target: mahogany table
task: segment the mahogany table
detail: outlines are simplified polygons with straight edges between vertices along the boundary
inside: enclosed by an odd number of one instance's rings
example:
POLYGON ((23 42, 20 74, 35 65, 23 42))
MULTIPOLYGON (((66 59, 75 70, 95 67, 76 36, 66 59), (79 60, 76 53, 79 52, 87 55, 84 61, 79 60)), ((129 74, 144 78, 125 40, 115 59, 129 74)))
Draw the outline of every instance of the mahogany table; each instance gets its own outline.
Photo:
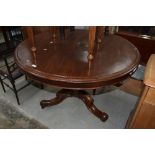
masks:
POLYGON ((74 96, 80 98, 85 104, 89 110, 92 113, 103 121, 107 121, 108 115, 107 113, 101 111, 94 105, 92 96, 85 91, 87 89, 94 89, 108 85, 117 83, 125 79, 131 75, 136 69, 139 63, 140 57, 138 50, 128 41, 119 36, 112 35, 105 37, 103 43, 104 43, 96 53, 94 59, 88 62, 87 56, 88 54, 88 30, 77 30, 68 34, 65 39, 58 39, 56 43, 50 42, 51 36, 49 33, 43 33, 35 36, 36 51, 32 53, 30 44, 28 40, 23 41, 16 49, 15 54, 15 59, 17 64, 23 72, 33 79, 48 84, 62 88, 62 90, 58 91, 55 98, 50 100, 42 100, 40 104, 42 108, 55 105, 59 103, 65 99, 65 98, 74 96))

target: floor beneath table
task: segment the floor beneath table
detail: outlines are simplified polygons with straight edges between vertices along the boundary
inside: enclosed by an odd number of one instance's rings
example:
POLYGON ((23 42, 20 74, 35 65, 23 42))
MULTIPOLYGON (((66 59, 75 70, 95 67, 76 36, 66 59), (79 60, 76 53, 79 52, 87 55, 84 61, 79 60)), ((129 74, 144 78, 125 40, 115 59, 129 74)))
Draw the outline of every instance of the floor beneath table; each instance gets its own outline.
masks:
MULTIPOLYGON (((79 129, 87 129, 96 128, 101 129, 124 128, 127 120, 130 113, 133 109, 138 99, 138 97, 125 92, 120 90, 113 87, 109 87, 107 89, 98 90, 98 94, 94 96, 95 105, 101 110, 105 111, 109 114, 109 118, 106 122, 102 122, 91 113, 87 109, 85 105, 84 105, 82 101, 76 98, 68 98, 58 105, 52 107, 48 107, 44 109, 41 109, 39 104, 42 99, 49 99, 55 96, 56 89, 52 89, 48 87, 43 90, 31 85, 26 88, 22 90, 19 94, 21 104, 20 108, 24 110, 27 114, 36 119, 48 127, 53 129, 57 128, 62 129, 70 129, 74 128, 79 129)), ((6 93, 3 93, 1 86, 0 88, 0 96, 15 105, 18 106, 13 92, 8 88, 6 93)), ((18 80, 18 86, 22 85, 26 79, 22 78, 22 79, 18 80)))

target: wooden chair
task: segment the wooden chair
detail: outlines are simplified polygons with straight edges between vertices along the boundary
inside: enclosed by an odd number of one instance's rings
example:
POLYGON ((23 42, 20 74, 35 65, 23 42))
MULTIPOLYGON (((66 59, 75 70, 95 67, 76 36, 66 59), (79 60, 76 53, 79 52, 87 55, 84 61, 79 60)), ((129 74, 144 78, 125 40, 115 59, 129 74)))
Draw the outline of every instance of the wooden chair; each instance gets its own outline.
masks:
POLYGON ((152 54, 149 59, 148 63, 147 63, 145 71, 144 80, 145 87, 143 91, 142 95, 134 111, 129 118, 128 122, 127 123, 126 128, 155 128, 155 54, 152 54))

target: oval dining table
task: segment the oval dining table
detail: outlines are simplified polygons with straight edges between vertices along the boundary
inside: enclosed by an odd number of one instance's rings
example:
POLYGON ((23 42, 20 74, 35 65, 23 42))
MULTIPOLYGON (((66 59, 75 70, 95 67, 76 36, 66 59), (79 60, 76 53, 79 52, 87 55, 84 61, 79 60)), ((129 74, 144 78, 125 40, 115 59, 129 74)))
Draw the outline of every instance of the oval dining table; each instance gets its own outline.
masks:
POLYGON ((100 110, 95 106, 93 98, 86 90, 91 89, 93 90, 104 86, 116 84, 124 80, 132 75, 136 69, 138 65, 140 60, 140 56, 139 52, 135 46, 125 39, 117 35, 113 35, 105 36, 103 40, 103 45, 100 46, 99 50, 95 53, 95 57, 92 61, 88 61, 87 57, 88 55, 88 30, 76 30, 71 32, 63 39, 58 38, 55 43, 51 42, 51 37, 50 33, 42 33, 35 36, 35 41, 36 51, 31 51, 31 46, 28 39, 24 40, 15 50, 15 59, 17 64, 22 71, 28 76, 33 79, 43 83, 48 84, 62 88, 62 89, 57 92, 55 98, 50 100, 42 100, 40 103, 41 107, 44 108, 48 106, 52 106, 58 104, 68 97, 76 97, 82 100, 85 104, 89 111, 99 118, 103 121, 106 121, 108 118, 108 114, 100 110))

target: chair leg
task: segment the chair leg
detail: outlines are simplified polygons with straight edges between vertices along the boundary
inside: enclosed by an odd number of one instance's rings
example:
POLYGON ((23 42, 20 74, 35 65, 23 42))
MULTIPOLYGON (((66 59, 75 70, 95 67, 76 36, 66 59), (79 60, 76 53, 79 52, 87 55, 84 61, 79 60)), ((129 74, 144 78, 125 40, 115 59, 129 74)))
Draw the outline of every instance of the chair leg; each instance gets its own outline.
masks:
POLYGON ((6 92, 3 82, 3 81, 0 76, 0 82, 2 86, 4 93, 6 92))
POLYGON ((44 85, 42 84, 40 84, 40 88, 43 89, 44 89, 44 85))
POLYGON ((96 93, 96 89, 93 89, 93 95, 97 94, 96 93))
POLYGON ((25 79, 27 82, 28 79, 26 75, 25 74, 25 79))
POLYGON ((15 82, 11 82, 12 86, 13 86, 13 90, 15 94, 18 105, 20 105, 20 103, 17 90, 16 91, 16 87, 14 83, 15 82))

